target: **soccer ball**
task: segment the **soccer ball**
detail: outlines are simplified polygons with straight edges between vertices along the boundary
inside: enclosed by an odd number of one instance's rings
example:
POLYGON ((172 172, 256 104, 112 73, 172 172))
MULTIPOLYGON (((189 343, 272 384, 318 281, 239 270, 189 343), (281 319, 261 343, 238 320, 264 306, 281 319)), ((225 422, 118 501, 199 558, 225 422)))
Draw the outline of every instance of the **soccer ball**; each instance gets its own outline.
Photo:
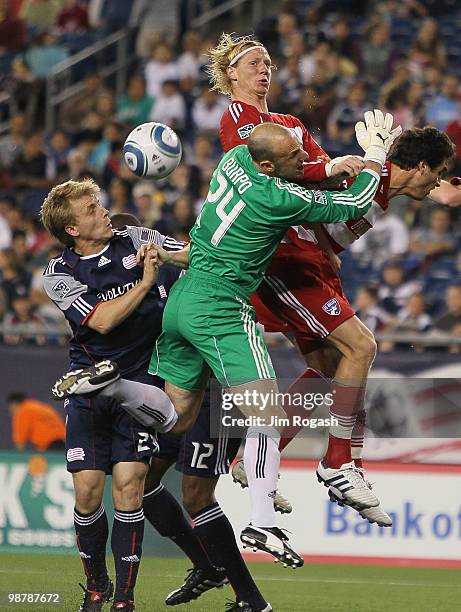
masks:
POLYGON ((182 148, 180 140, 176 133, 169 127, 163 124, 154 122, 149 122, 137 126, 128 136, 124 144, 123 150, 125 162, 130 170, 139 177, 150 177, 154 179, 160 179, 164 178, 174 171, 179 164, 182 156, 182 148))

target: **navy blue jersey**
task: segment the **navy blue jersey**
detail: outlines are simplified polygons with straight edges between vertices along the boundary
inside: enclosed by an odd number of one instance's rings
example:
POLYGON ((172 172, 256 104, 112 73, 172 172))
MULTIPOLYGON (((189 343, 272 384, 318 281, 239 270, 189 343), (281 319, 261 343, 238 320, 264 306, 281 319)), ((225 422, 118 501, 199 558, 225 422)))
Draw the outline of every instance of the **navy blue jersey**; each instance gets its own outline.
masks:
POLYGON ((167 250, 181 250, 183 244, 154 230, 129 226, 113 230, 113 237, 100 253, 88 256, 80 256, 67 247, 60 257, 51 260, 44 273, 44 288, 49 297, 65 314, 73 333, 70 343, 70 357, 72 366, 87 366, 102 359, 111 359, 117 363, 123 375, 127 377, 147 367, 156 340, 161 331, 162 314, 170 288, 182 271, 173 266, 161 266, 157 282, 132 314, 107 334, 102 335, 88 326, 86 322, 100 303, 122 296, 142 279, 142 269, 136 265, 136 254, 141 245, 147 243, 159 244, 167 250))

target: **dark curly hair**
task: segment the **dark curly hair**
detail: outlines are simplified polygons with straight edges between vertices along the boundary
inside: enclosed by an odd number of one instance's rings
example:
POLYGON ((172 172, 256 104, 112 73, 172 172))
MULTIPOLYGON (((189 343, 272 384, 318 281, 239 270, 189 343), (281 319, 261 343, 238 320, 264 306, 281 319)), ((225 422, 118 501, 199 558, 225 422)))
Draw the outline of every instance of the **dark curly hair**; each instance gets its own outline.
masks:
POLYGON ((455 155, 455 146, 446 134, 433 127, 428 126, 423 128, 414 128, 405 130, 392 146, 388 156, 388 160, 403 170, 410 170, 416 168, 420 162, 426 162, 429 167, 433 170, 446 160, 452 161, 455 155))

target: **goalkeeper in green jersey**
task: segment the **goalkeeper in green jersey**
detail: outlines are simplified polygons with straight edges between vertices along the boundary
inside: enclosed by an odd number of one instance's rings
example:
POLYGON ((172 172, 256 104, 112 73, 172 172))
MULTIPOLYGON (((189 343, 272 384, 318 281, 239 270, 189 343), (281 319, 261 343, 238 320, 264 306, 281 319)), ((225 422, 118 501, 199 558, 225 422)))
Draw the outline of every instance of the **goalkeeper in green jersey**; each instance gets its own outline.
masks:
MULTIPOLYGON (((153 353, 149 371, 167 380, 166 390, 182 419, 192 423, 199 409, 203 391, 207 384, 210 369, 229 394, 236 395, 243 414, 256 424, 248 428, 244 457, 249 482, 251 502, 251 523, 241 534, 244 543, 268 552, 289 565, 300 567, 302 560, 288 544, 287 537, 276 525, 273 496, 276 489, 280 455, 278 445, 281 427, 276 424, 285 414, 276 400, 277 387, 274 371, 262 337, 256 326, 253 309, 247 301, 259 284, 270 259, 289 226, 307 222, 339 222, 362 216, 372 203, 387 150, 401 129, 392 129, 392 117, 375 110, 366 114, 366 124, 358 124, 357 137, 366 147, 365 168, 347 191, 337 192, 310 191, 288 181, 302 179, 303 164, 307 156, 295 135, 288 128, 268 123, 257 126, 250 135, 247 145, 235 147, 223 157, 211 180, 209 193, 192 231, 187 274, 176 283, 172 290, 164 313, 162 334, 153 353)), ((176 252, 168 261, 182 256, 176 252)))

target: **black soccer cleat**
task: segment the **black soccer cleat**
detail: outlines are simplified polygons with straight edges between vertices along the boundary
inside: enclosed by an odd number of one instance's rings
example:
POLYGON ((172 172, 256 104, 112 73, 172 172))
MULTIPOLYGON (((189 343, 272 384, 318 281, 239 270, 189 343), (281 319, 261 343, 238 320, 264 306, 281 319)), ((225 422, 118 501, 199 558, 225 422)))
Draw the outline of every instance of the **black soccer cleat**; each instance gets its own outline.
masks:
POLYGON ((242 601, 238 601, 234 602, 230 602, 226 604, 226 608, 225 612, 273 612, 273 609, 269 603, 267 605, 265 608, 258 608, 252 607, 249 603, 242 601))
POLYGON ((110 612, 134 612, 135 610, 135 606, 133 601, 114 601, 110 609, 110 612))
POLYGON ((119 378, 120 378, 120 372, 116 363, 109 360, 103 360, 88 368, 72 370, 57 380, 52 389, 54 399, 59 400, 72 395, 93 395, 119 378))
POLYGON ((113 583, 109 579, 106 589, 103 591, 98 591, 85 588, 80 582, 79 585, 84 591, 84 597, 82 603, 79 608, 78 612, 101 612, 104 604, 110 601, 112 597, 114 589, 113 583))
POLYGON ((240 538, 243 544, 243 548, 250 548, 255 552, 259 550, 268 553, 273 556, 275 562, 281 562, 284 567, 291 567, 295 569, 303 566, 304 560, 288 543, 288 537, 283 530, 277 527, 265 528, 248 525, 241 533, 240 538))
POLYGON ((200 568, 192 568, 187 571, 190 573, 186 576, 184 584, 179 588, 171 592, 165 599, 165 604, 171 606, 187 603, 198 598, 207 591, 216 588, 222 588, 228 581, 224 569, 213 568, 211 571, 200 568))

